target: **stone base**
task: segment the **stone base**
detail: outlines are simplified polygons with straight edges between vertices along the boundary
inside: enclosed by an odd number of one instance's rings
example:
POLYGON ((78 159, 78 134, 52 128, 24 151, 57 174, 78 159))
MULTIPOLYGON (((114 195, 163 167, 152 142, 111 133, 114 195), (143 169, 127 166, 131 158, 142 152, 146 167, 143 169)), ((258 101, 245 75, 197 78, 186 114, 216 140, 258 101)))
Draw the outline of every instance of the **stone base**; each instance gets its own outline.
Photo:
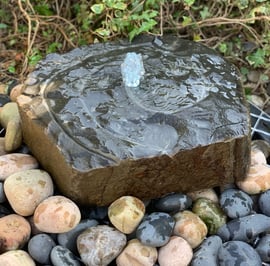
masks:
MULTIPOLYGON (((77 75, 82 75, 82 64, 89 65, 93 58, 88 58, 89 53, 95 58, 101 55, 105 57, 104 50, 113 51, 119 47, 111 44, 92 46, 88 48, 77 49, 65 55, 51 55, 30 75, 25 83, 24 93, 17 98, 21 116, 24 141, 45 170, 51 174, 57 186, 62 193, 78 203, 86 205, 107 205, 122 195, 132 195, 144 200, 158 197, 171 192, 188 192, 223 185, 244 179, 249 166, 250 144, 249 116, 241 85, 234 68, 209 49, 196 44, 193 50, 193 43, 177 40, 181 45, 175 48, 175 38, 165 43, 164 47, 170 51, 169 47, 181 50, 183 58, 190 56, 192 62, 194 53, 203 54, 200 60, 207 60, 206 53, 215 56, 214 62, 218 62, 218 68, 214 68, 203 74, 211 76, 213 69, 213 86, 225 91, 211 90, 196 102, 192 103, 193 98, 182 107, 174 102, 173 111, 166 102, 166 111, 162 114, 153 103, 146 107, 150 98, 138 105, 131 98, 125 115, 130 115, 134 112, 137 117, 143 117, 135 123, 133 119, 117 119, 111 116, 101 129, 91 122, 93 117, 91 111, 91 106, 95 106, 90 97, 86 107, 77 94, 75 99, 72 91, 72 97, 66 102, 62 91, 69 92, 72 87, 69 82, 76 77, 75 69, 79 69, 77 75), (145 136, 131 136, 132 130, 125 133, 131 141, 110 131, 119 120, 124 131, 130 130, 130 125, 137 126, 146 125, 145 136), (81 114, 76 117, 79 109, 75 108, 87 108, 87 120, 81 114), (72 116, 62 111, 69 105, 71 110, 77 109, 72 116), (152 143, 149 148, 144 142, 145 138, 152 143), (65 75, 70 75, 69 79, 65 81, 65 75), (225 81, 221 86, 220 79, 225 81), (225 73, 226 66, 230 70, 225 73), (124 126, 127 120, 128 126, 124 126), (143 144, 138 143, 141 139, 143 144)), ((134 45, 142 54, 145 47, 161 50, 148 39, 134 45)), ((83 83, 87 90, 82 87, 82 95, 89 93, 89 75, 84 83, 79 77, 75 83, 83 83)), ((130 100, 122 88, 116 85, 115 90, 109 88, 108 93, 124 93, 126 101, 130 100)), ((124 54, 131 48, 126 43, 120 53, 124 54)), ((115 113, 120 104, 119 102, 110 113, 115 113)), ((181 66, 190 71, 190 66, 181 66)), ((103 105, 101 117, 106 109, 103 105)), ((100 104, 94 111, 101 110, 100 104)), ((199 82, 202 76, 197 73, 199 82)), ((150 69, 145 65, 146 73, 150 69)), ((202 67, 195 71, 204 71, 202 67)), ((189 82, 185 76, 185 84, 189 82)), ((98 91, 103 93, 106 89, 98 91)))

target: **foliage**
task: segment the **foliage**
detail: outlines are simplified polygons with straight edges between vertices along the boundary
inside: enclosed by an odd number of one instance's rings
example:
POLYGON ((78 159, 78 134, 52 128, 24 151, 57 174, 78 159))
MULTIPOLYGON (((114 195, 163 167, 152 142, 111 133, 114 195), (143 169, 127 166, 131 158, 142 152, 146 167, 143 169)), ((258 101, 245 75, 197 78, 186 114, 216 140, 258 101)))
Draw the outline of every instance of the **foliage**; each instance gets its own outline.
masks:
POLYGON ((258 69, 263 74, 257 87, 262 88, 269 80, 270 72, 270 0, 223 0, 219 1, 211 0, 84 0, 77 1, 72 0, 0 0, 0 37, 2 45, 0 55, 0 61, 4 69, 0 69, 5 75, 2 79, 16 77, 23 79, 26 75, 42 57, 49 53, 56 52, 63 52, 81 45, 104 41, 114 40, 118 38, 127 38, 131 41, 138 35, 144 33, 159 35, 166 33, 174 33, 184 38, 200 42, 217 50, 241 69, 242 76, 246 77, 251 69, 258 69))

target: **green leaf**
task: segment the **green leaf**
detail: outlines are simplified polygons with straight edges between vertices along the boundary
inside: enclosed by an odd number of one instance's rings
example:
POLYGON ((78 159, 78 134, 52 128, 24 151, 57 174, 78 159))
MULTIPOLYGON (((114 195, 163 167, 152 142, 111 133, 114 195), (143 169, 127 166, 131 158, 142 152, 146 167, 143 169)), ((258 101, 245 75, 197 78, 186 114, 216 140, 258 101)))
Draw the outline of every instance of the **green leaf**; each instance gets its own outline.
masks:
POLYGON ((98 15, 102 13, 105 7, 104 4, 95 4, 91 6, 91 10, 96 14, 98 15))
POLYGON ((8 72, 14 74, 16 73, 16 69, 14 65, 13 64, 8 67, 8 72))
POLYGON ((7 29, 8 27, 8 25, 3 23, 0 23, 0 29, 7 29))
POLYGON ((110 36, 110 31, 107 29, 101 28, 99 28, 94 31, 99 35, 103 37, 107 37, 110 36))
POLYGON ((35 11, 40 15, 45 16, 49 16, 53 15, 53 11, 51 9, 48 4, 44 4, 42 5, 38 5, 34 6, 35 11))
POLYGON ((115 9, 122 10, 126 10, 127 6, 127 4, 122 2, 116 2, 115 5, 114 3, 112 7, 115 9))
POLYGON ((265 52, 264 50, 259 48, 259 49, 255 50, 257 51, 247 56, 246 58, 250 65, 254 66, 255 68, 257 67, 261 67, 265 65, 265 52))
POLYGON ((210 14, 209 10, 207 6, 204 6, 203 10, 201 11, 200 12, 201 17, 203 20, 211 16, 211 12, 210 14))
POLYGON ((223 42, 219 44, 218 48, 221 53, 225 54, 226 53, 228 48, 226 43, 223 42))
POLYGON ((188 6, 192 6, 195 2, 197 0, 184 0, 184 3, 188 6))
POLYGON ((249 6, 249 0, 239 0, 237 3, 240 10, 245 9, 249 6))
POLYGON ((183 20, 182 25, 185 26, 186 26, 192 23, 192 19, 191 18, 186 16, 182 16, 183 20))

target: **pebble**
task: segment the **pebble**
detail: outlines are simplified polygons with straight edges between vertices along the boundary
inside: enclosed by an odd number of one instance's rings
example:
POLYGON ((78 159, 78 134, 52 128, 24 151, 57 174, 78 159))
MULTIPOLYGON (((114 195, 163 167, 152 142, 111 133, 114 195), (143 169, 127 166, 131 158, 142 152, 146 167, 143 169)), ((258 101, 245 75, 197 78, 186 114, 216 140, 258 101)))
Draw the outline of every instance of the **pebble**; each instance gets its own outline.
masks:
POLYGON ((206 236, 208 231, 207 227, 203 221, 201 220, 199 216, 190 211, 186 210, 186 211, 179 212, 174 215, 174 218, 176 222, 174 227, 173 234, 179 236, 183 238, 190 244, 192 248, 196 248, 203 241, 206 236))
POLYGON ((61 233, 57 235, 57 240, 60 245, 66 248, 68 248, 71 252, 76 253, 77 253, 77 249, 76 240, 79 235, 85 230, 91 227, 99 225, 98 224, 98 222, 96 220, 92 219, 83 219, 85 220, 81 220, 79 224, 76 227, 69 231, 65 233, 61 233))
POLYGON ((42 233, 34 236, 29 240, 28 245, 28 252, 35 261, 42 264, 50 264, 50 255, 51 251, 56 245, 56 244, 52 238, 52 237, 47 234, 42 233))
POLYGON ((0 137, 0 156, 7 154, 7 152, 5 150, 5 138, 4 137, 0 137))
POLYGON ((222 245, 222 241, 220 237, 216 235, 214 235, 205 239, 197 250, 195 251, 192 259, 191 266, 217 266, 217 262, 219 250, 222 245))
POLYGON ((252 212, 253 208, 253 201, 249 195, 242 191, 238 189, 228 189, 224 191, 223 191, 220 196, 220 205, 223 210, 227 216, 233 219, 236 218, 242 217, 248 215, 252 212))
POLYGON ((153 266, 157 260, 158 256, 157 248, 144 245, 137 239, 133 239, 129 241, 127 245, 117 258, 116 261, 117 266, 153 266))
POLYGON ((6 129, 5 140, 5 151, 10 152, 14 151, 19 148, 22 144, 22 137, 21 120, 17 104, 18 103, 10 102, 4 105, 1 110, 0 115, 0 122, 2 126, 6 129))
POLYGON ((259 240, 256 246, 256 250, 258 253, 262 261, 268 263, 266 262, 270 262, 270 234, 265 234, 267 235, 262 236, 259 240))
POLYGON ((200 198, 206 198, 216 203, 220 203, 219 202, 218 196, 214 189, 210 188, 208 189, 204 189, 188 193, 187 194, 192 200, 193 201, 194 201, 200 198))
POLYGON ((226 215, 225 215, 220 206, 216 203, 206 198, 198 198, 193 204, 192 211, 196 214, 203 220, 206 225, 208 229, 208 234, 211 235, 216 234, 217 230, 223 225, 226 223, 227 219, 226 215))
POLYGON ((221 237, 223 241, 238 240, 246 242, 253 242, 258 235, 269 230, 270 230, 270 217, 266 216, 262 214, 252 214, 247 216, 234 219, 230 221, 226 224, 219 228, 217 234, 221 237))
POLYGON ((117 257, 126 245, 127 240, 126 239, 126 235, 114 228, 107 225, 99 225, 90 228, 86 230, 78 236, 77 241, 77 248, 80 255, 81 259, 85 265, 90 266, 106 266, 117 257))
POLYGON ((67 198, 63 196, 51 196, 44 200, 39 204, 35 210, 34 215, 34 224, 40 231, 48 233, 64 233, 69 231, 76 227, 80 221, 81 217, 80 211, 78 207, 74 202, 67 198))
POLYGON ((191 247, 188 242, 184 239, 178 236, 172 236, 167 244, 163 246, 159 249, 158 260, 160 266, 185 266, 189 265, 193 255, 193 251, 191 247))
POLYGON ((268 216, 270 216, 270 203, 269 205, 270 199, 270 190, 268 190, 264 192, 259 196, 258 202, 260 210, 262 213, 268 216))
POLYGON ((174 212, 182 211, 187 209, 191 206, 192 202, 191 198, 188 196, 184 194, 180 193, 172 193, 174 194, 170 194, 158 199, 155 202, 155 207, 158 211, 171 213, 174 212))
POLYGON ((0 253, 2 253, 6 251, 18 249, 22 248, 26 244, 30 237, 31 232, 31 228, 29 222, 24 218, 16 214, 11 214, 0 218, 0 239, 1 237, 0 246, 0 253))
POLYGON ((7 199, 6 200, 6 195, 5 195, 3 182, 0 182, 0 203, 4 203, 7 199))
POLYGON ((146 217, 141 223, 138 227, 136 231, 136 236, 143 244, 154 247, 160 247, 166 244, 169 240, 173 230, 175 223, 174 219, 169 214, 162 212, 154 212, 146 216, 146 217))
POLYGON ((29 255, 26 251, 22 250, 13 250, 4 253, 0 255, 0 265, 3 266, 34 266, 36 265, 34 261, 29 255))
POLYGON ((218 253, 218 265, 220 266, 237 265, 244 265, 261 266, 262 264, 260 257, 256 251, 248 244, 244 242, 240 241, 229 241, 225 243, 224 243, 220 249, 218 253))
POLYGON ((16 213, 25 216, 29 216, 33 214, 37 206, 45 199, 53 195, 54 189, 53 182, 49 174, 43 170, 37 169, 33 169, 29 170, 21 171, 11 175, 5 180, 4 184, 4 188, 5 194, 11 206, 16 213))
POLYGON ((128 196, 123 196, 118 199, 111 204, 108 209, 108 216, 110 220, 111 223, 120 231, 126 234, 129 234, 133 232, 136 228, 142 219, 145 213, 145 206, 143 202, 137 198, 136 197, 128 196))
POLYGON ((38 163, 36 159, 32 156, 28 154, 16 153, 10 153, 12 154, 8 154, 0 156, 0 181, 4 181, 7 177, 17 172, 26 170, 30 169, 34 169, 38 167, 38 163))
POLYGON ((54 266, 66 266, 64 265, 71 266, 79 266, 81 265, 79 261, 72 252, 68 249, 59 245, 53 247, 52 252, 51 250, 50 257, 51 261, 54 266))

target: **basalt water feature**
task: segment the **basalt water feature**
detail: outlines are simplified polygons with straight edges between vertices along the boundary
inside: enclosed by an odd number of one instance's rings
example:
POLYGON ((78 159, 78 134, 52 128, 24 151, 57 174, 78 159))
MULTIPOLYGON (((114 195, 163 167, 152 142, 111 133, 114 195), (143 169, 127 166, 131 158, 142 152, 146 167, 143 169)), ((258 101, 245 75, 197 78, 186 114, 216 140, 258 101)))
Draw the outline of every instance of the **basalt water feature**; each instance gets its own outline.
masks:
POLYGON ((79 203, 105 205, 123 195, 133 195, 143 199, 155 198, 171 192, 186 192, 225 184, 245 178, 249 163, 250 139, 250 129, 248 111, 237 70, 212 50, 200 44, 170 36, 161 38, 143 37, 132 43, 125 42, 97 44, 75 49, 63 55, 57 54, 48 55, 29 76, 24 85, 24 92, 18 99, 20 113, 23 121, 22 126, 24 140, 41 164, 52 176, 61 192, 79 203))

